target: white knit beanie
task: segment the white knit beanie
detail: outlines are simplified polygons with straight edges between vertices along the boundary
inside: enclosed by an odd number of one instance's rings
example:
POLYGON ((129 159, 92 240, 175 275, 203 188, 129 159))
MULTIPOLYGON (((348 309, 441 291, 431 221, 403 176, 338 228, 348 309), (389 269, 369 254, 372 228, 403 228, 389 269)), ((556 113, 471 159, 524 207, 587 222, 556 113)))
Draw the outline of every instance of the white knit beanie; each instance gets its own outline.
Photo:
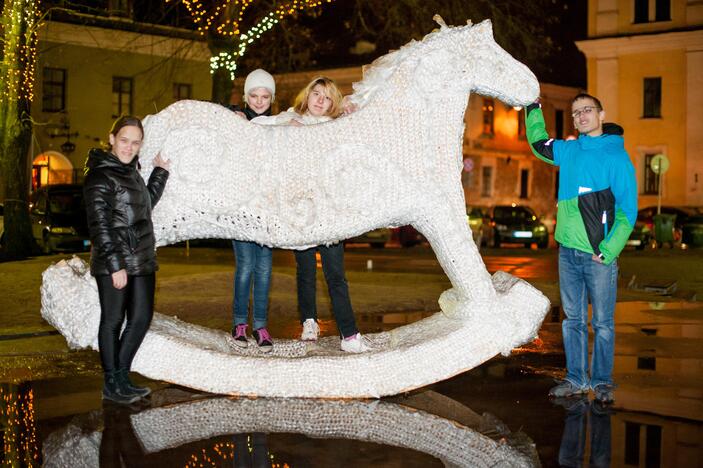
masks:
POLYGON ((247 96, 251 90, 261 87, 268 89, 272 95, 272 100, 275 96, 275 82, 273 76, 269 73, 262 69, 256 69, 247 75, 244 85, 244 95, 247 96))

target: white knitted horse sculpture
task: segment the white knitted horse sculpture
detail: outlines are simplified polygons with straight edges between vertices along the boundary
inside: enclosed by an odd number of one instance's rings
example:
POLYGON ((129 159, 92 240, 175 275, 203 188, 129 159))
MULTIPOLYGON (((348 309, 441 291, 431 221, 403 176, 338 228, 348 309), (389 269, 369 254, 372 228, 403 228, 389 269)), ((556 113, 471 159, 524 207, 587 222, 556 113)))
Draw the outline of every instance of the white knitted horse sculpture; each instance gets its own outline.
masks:
MULTIPOLYGON (((516 107, 535 101, 540 89, 534 75, 495 43, 489 20, 474 26, 448 27, 439 19, 441 29, 375 61, 351 97, 360 107, 356 113, 322 124, 304 127, 262 126, 245 121, 223 107, 205 102, 181 101, 146 119, 142 175, 151 173, 151 159, 159 152, 171 160, 171 174, 162 198, 152 214, 159 246, 194 237, 249 240, 275 247, 298 249, 336 242, 378 227, 411 224, 426 236, 454 287, 439 298, 443 312, 420 322, 375 336, 376 350, 362 355, 343 355, 332 337, 315 345, 277 339, 274 352, 263 358, 254 348, 236 354, 228 347, 226 334, 157 315, 132 367, 146 376, 212 392, 268 396, 351 397, 390 395, 445 379, 534 338, 549 305, 546 298, 528 284, 499 271, 492 281, 474 244, 467 223, 461 178, 464 117, 468 94, 473 90, 516 107)), ((97 345, 98 294, 66 294, 60 286, 67 280, 75 289, 76 270, 92 285, 79 266, 60 265, 45 273, 43 315, 76 346, 97 345), (75 310, 88 310, 82 319, 75 310)))

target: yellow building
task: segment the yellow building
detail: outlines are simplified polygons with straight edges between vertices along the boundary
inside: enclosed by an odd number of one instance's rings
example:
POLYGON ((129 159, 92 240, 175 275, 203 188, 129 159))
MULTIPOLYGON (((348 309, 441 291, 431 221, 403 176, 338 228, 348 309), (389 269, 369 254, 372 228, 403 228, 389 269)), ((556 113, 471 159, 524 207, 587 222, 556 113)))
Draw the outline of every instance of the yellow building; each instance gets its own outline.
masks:
POLYGON ((155 113, 177 100, 187 98, 209 100, 211 93, 211 79, 209 69, 210 52, 205 42, 191 39, 192 33, 174 28, 138 24, 122 18, 114 18, 115 28, 102 27, 52 21, 45 22, 39 32, 38 61, 36 71, 35 98, 31 111, 34 122, 32 184, 33 189, 46 184, 80 182, 84 163, 88 150, 105 142, 112 122, 120 115, 131 114, 141 117, 155 113))
POLYGON ((587 59, 589 93, 599 97, 604 107, 607 120, 616 122, 624 127, 626 148, 636 168, 640 207, 656 205, 659 180, 648 164, 655 154, 665 154, 670 162, 670 168, 661 181, 662 203, 669 205, 703 205, 703 122, 699 114, 703 106, 703 2, 692 0, 588 0, 588 39, 576 43, 587 59))

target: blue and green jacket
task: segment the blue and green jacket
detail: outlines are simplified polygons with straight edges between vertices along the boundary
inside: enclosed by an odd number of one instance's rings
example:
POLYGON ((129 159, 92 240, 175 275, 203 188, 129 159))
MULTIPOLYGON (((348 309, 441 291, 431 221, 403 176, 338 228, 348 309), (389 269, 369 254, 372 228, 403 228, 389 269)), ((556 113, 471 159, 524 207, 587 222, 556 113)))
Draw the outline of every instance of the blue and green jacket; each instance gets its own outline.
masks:
POLYGON ((532 104, 526 108, 526 134, 532 151, 540 159, 560 168, 559 175, 558 206, 555 240, 561 245, 597 255, 603 254, 605 264, 611 264, 624 248, 636 221, 637 211, 637 192, 634 166, 625 150, 621 129, 613 133, 605 133, 597 137, 580 135, 578 139, 570 141, 550 139, 546 131, 542 111, 538 104, 532 104))

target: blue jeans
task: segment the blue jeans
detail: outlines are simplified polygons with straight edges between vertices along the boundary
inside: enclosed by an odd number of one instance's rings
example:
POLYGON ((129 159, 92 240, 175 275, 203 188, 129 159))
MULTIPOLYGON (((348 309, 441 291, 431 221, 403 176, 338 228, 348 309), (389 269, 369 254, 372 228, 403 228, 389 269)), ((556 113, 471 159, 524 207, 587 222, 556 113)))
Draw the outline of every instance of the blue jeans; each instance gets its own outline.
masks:
POLYGON ((348 284, 345 276, 344 261, 344 249, 342 242, 328 246, 320 246, 301 251, 296 250, 295 255, 297 267, 297 282, 298 304, 302 323, 307 319, 317 320, 316 297, 316 272, 317 268, 315 252, 320 251, 322 267, 327 284, 332 306, 332 311, 340 333, 342 337, 349 337, 354 335, 358 332, 348 290, 348 284))
POLYGON ((233 320, 234 326, 247 323, 250 292, 253 284, 253 330, 267 326, 267 318, 268 300, 272 267, 272 249, 252 242, 234 240, 233 244, 236 262, 236 268, 234 282, 233 320))
POLYGON ((562 324, 563 337, 567 368, 566 380, 580 388, 595 387, 600 384, 612 384, 615 334, 614 325, 614 312, 616 300, 618 267, 617 260, 608 266, 592 260, 592 254, 561 246, 559 252, 559 281, 562 305, 566 316, 562 324), (594 342, 591 363, 590 380, 588 369, 588 309, 589 297, 592 307, 592 327, 594 331, 594 342))

